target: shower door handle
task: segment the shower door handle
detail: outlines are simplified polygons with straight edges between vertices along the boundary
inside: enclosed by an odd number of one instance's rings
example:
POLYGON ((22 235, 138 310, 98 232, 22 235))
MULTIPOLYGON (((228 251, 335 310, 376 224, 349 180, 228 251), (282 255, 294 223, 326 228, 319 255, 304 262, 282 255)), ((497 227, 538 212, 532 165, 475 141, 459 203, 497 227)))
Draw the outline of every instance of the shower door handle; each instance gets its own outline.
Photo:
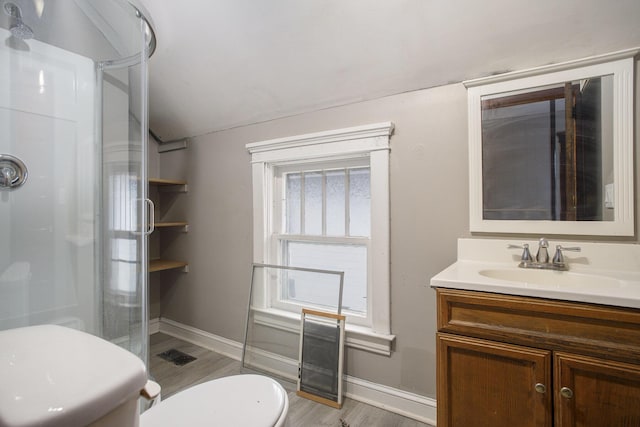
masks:
POLYGON ((155 206, 152 200, 146 198, 145 201, 147 205, 148 213, 148 222, 146 231, 143 233, 146 235, 150 235, 155 229, 155 206))

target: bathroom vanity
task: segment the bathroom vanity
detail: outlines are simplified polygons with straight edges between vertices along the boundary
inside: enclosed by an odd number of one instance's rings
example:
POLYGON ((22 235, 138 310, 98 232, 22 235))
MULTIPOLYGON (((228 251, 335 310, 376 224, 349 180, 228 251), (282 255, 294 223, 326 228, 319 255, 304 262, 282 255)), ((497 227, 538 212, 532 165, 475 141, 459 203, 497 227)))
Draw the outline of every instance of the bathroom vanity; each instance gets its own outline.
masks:
POLYGON ((584 243, 582 255, 567 259, 575 264, 570 272, 547 271, 537 276, 517 267, 517 256, 510 255, 505 240, 459 239, 459 260, 431 280, 437 295, 437 387, 438 427, 485 426, 533 427, 602 426, 630 427, 640 425, 640 282, 638 245, 584 243))
POLYGON ((636 236, 634 185, 634 72, 638 48, 464 82, 468 90, 470 232, 538 234, 539 242, 487 239, 459 239, 458 261, 430 280, 437 293, 437 427, 640 427, 640 245, 633 243, 552 242, 552 247, 543 235, 612 236, 636 236))

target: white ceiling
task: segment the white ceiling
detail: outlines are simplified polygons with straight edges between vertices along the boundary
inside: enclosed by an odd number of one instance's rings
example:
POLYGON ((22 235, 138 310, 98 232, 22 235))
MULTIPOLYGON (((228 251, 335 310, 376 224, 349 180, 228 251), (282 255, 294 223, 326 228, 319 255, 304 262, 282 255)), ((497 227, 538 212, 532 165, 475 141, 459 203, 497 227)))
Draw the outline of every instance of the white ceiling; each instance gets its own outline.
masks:
POLYGON ((640 46, 640 1, 634 0, 305 0, 140 0, 150 13, 157 38, 157 49, 150 61, 150 128, 161 138, 166 141, 300 113, 470 79, 504 71, 521 69, 640 46))

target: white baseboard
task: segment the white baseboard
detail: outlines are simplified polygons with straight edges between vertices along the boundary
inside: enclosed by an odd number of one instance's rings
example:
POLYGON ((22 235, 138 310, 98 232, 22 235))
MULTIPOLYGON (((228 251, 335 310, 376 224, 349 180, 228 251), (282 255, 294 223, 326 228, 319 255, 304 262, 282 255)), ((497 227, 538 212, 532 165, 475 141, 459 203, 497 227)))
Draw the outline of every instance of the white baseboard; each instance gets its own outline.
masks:
POLYGON ((160 318, 154 318, 149 320, 148 330, 150 335, 159 332, 160 318))
POLYGON ((207 332, 169 319, 160 318, 160 323, 159 332, 161 332, 208 349, 236 360, 240 360, 242 355, 242 343, 230 340, 207 332))
MULTIPOLYGON (((345 375, 345 396, 358 401, 365 403, 435 426, 436 412, 436 400, 430 398, 354 377, 345 375)), ((149 327, 150 333, 161 332, 208 349, 239 361, 242 356, 242 344, 169 319, 151 319, 149 327)), ((264 370, 295 381, 297 374, 297 361, 262 351, 255 352, 254 364, 264 370)))
POLYGON ((436 427, 436 400, 431 398, 379 384, 351 376, 345 376, 346 390, 345 395, 350 398, 365 403, 408 417, 436 427))

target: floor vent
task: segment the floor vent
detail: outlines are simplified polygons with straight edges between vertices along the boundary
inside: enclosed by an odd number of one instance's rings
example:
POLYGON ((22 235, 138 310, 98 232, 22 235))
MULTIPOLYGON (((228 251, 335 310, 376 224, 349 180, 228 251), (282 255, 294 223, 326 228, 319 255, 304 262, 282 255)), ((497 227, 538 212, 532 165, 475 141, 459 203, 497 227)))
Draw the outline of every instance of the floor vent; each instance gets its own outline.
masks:
POLYGON ((170 362, 178 366, 182 366, 187 364, 197 359, 197 358, 175 349, 170 349, 157 355, 162 359, 170 362))

